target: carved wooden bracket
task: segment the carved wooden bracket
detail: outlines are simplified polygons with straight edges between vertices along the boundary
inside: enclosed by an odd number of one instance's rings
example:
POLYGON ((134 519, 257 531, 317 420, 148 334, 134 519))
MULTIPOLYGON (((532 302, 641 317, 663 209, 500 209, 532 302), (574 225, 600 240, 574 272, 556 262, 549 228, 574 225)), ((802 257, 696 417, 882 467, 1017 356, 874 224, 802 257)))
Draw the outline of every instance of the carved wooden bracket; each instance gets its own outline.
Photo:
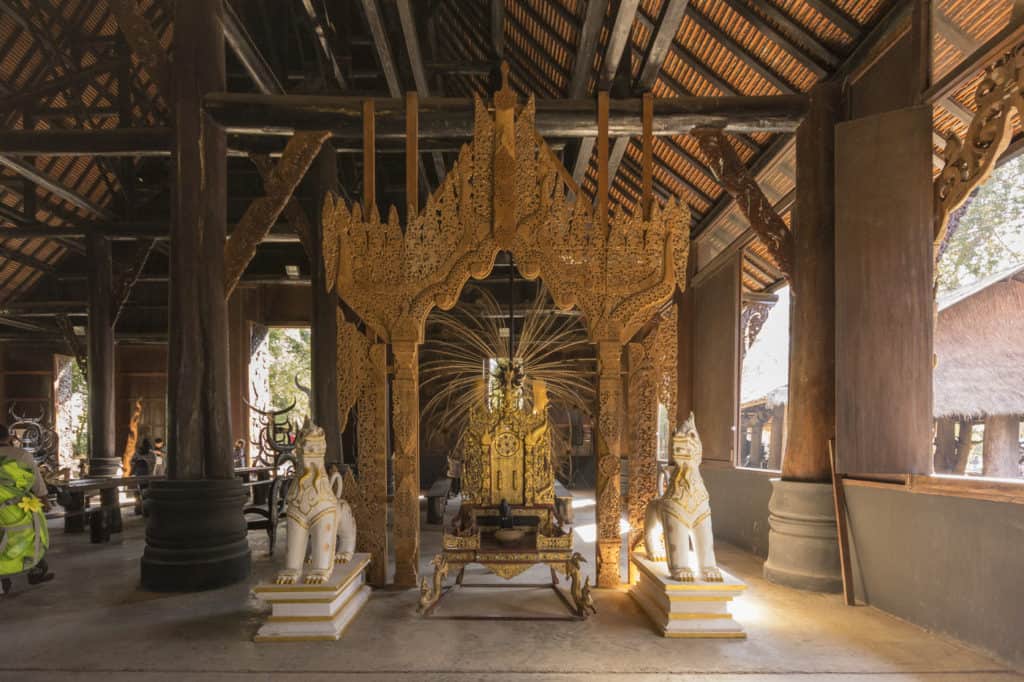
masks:
MULTIPOLYGON (((293 195, 288 200, 282 211, 288 221, 290 226, 298 236, 301 244, 310 262, 314 262, 316 255, 314 248, 314 238, 312 228, 307 213, 293 195)), ((270 183, 274 169, 273 163, 267 155, 254 155, 249 156, 256 167, 265 186, 270 183)))
POLYGON ((747 218, 752 228, 769 250, 787 280, 791 280, 792 270, 792 234, 758 185, 756 180, 743 163, 723 132, 716 129, 700 129, 691 133, 697 141, 713 175, 734 200, 747 218))
POLYGON ((261 242, 270 230, 287 203, 291 200, 295 189, 303 177, 325 141, 331 134, 327 131, 297 132, 289 141, 285 148, 280 161, 272 171, 264 184, 267 196, 254 200, 247 208, 241 220, 230 236, 224 248, 225 267, 224 276, 225 296, 230 296, 261 242))
POLYGON ((964 141, 953 133, 948 134, 943 155, 945 165, 934 183, 934 253, 937 261, 941 245, 946 236, 950 214, 962 205, 976 188, 988 178, 1000 156, 1009 144, 1012 134, 1012 114, 1015 109, 1019 115, 1024 115, 1024 97, 1020 94, 1024 83, 1024 45, 1018 45, 989 67, 976 89, 974 98, 977 108, 964 141))

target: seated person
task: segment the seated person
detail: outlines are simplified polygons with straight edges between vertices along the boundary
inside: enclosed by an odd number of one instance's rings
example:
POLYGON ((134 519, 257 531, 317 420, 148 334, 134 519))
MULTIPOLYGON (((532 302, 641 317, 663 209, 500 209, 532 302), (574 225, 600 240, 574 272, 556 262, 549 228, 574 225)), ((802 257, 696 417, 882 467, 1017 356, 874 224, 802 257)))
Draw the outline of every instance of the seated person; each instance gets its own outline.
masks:
POLYGON ((131 462, 131 476, 148 476, 154 474, 156 462, 156 457, 153 446, 149 439, 144 438, 131 462))
POLYGON ((157 437, 154 441, 153 451, 154 463, 152 471, 152 475, 157 476, 166 476, 166 455, 164 441, 162 437, 157 437))

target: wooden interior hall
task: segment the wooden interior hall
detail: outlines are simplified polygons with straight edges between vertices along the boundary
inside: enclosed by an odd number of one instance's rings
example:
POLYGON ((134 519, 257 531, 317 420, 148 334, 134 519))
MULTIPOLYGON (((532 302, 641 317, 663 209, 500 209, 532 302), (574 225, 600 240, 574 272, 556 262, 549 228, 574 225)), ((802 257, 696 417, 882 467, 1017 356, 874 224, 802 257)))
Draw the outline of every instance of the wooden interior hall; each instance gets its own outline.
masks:
POLYGON ((629 676, 886 676, 1015 679, 1024 664, 1024 263, 1007 267, 955 292, 940 292, 939 265, 979 192, 1024 152, 1024 0, 0 0, 0 422, 48 428, 52 582, 0 597, 19 634, 8 670, 30 680, 65 673, 126 679, 135 673, 209 679, 333 673, 332 650, 298 645, 278 661, 250 641, 257 611, 248 590, 273 572, 279 475, 256 472, 269 403, 257 403, 253 386, 270 371, 260 346, 271 328, 309 329, 309 418, 324 430, 327 462, 346 470, 374 596, 350 631, 356 676, 394 678, 629 676), (471 317, 486 298, 511 349, 534 313, 557 318, 584 338, 550 357, 578 375, 592 404, 557 409, 570 474, 558 478, 574 499, 598 612, 564 639, 548 639, 536 622, 432 627, 410 615, 437 561, 457 439, 432 411, 438 311, 471 317), (691 415, 697 420, 719 559, 748 584, 750 632, 745 643, 644 640, 642 612, 624 595, 637 576, 629 556, 643 543, 644 508, 656 495, 671 433, 691 415), (118 636, 169 649, 151 659, 124 649, 116 662, 88 654, 90 635, 48 640, 49 620, 99 621, 109 604, 118 636), (770 323, 787 339, 778 381, 755 393, 745 382, 770 323), (165 471, 136 481, 129 474, 137 445, 166 440, 165 471), (628 280, 644 257, 663 269, 641 282, 628 280), (518 639, 536 648, 536 660, 508 653, 518 639), (445 646, 478 637, 479 655, 445 646), (608 267, 584 263, 579 253, 601 253, 608 267), (821 651, 800 651, 820 633, 821 651))

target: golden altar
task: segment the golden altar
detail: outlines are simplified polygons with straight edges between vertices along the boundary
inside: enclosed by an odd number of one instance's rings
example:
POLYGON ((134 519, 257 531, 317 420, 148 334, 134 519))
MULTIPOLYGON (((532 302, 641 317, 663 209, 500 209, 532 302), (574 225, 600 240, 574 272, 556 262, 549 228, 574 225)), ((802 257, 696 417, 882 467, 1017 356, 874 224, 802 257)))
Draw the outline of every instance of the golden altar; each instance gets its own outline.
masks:
POLYGON ((458 513, 444 530, 442 552, 433 558, 434 574, 432 580, 422 579, 419 612, 428 616, 446 591, 462 585, 465 568, 470 563, 479 564, 508 581, 540 563, 550 568, 551 586, 575 618, 582 619, 594 610, 588 578, 581 581, 580 564, 586 560, 573 549, 573 528, 564 526, 555 509, 554 473, 546 391, 542 382, 533 382, 533 403, 528 405, 522 390, 509 376, 502 388, 493 392, 470 412, 462 448, 462 504, 458 513), (568 598, 558 586, 559 572, 570 581, 568 598), (456 572, 455 586, 446 589, 443 584, 449 573, 456 572))

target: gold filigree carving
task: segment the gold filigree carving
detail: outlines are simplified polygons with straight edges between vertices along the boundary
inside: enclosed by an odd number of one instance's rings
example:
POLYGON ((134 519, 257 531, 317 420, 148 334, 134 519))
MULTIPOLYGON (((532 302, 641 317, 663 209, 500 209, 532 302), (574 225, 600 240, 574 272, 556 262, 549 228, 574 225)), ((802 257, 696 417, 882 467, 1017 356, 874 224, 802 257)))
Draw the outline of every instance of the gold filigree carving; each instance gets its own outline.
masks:
POLYGON ((621 477, 620 423, 622 416, 621 347, 617 342, 603 342, 598 344, 599 386, 599 401, 596 480, 597 514, 597 584, 601 587, 614 587, 620 583, 619 555, 620 551, 621 477))
POLYGON ((1019 115, 1024 115, 1024 98, 1021 93, 1024 82, 1024 45, 1018 45, 985 70, 985 74, 975 90, 974 98, 976 111, 968 129, 966 140, 962 140, 954 133, 948 134, 943 155, 945 165, 934 183, 934 247, 936 259, 945 237, 950 214, 964 203, 973 190, 989 177, 998 159, 1009 144, 1012 133, 1012 114, 1015 109, 1019 115))
MULTIPOLYGON (((393 398, 396 491, 394 500, 397 582, 414 585, 418 548, 418 394, 415 347, 422 339, 426 318, 433 307, 451 308, 468 279, 487 275, 500 248, 511 251, 521 272, 528 278, 543 277, 559 308, 578 306, 585 318, 590 339, 616 354, 685 281, 690 217, 687 205, 677 200, 653 208, 649 221, 617 212, 605 221, 567 182, 569 175, 536 132, 533 97, 517 112, 514 94, 506 86, 496 98, 493 117, 478 98, 475 103, 474 139, 462 148, 455 165, 419 214, 410 218, 403 231, 393 207, 384 221, 374 207, 367 213, 332 196, 324 199, 323 222, 325 267, 338 294, 379 337, 393 344, 397 367, 393 398), (571 189, 577 198, 566 200, 571 189)), ((618 561, 601 560, 618 551, 619 479, 621 396, 616 358, 613 381, 602 380, 598 469, 599 565, 601 584, 618 584, 618 561)), ((464 489, 479 486, 493 474, 486 462, 463 470, 464 489)), ((535 488, 534 498, 548 503, 549 491, 535 488)), ((532 451, 540 462, 543 450, 532 451)))
MULTIPOLYGON (((675 308, 673 306, 661 316, 656 326, 641 341, 628 346, 629 373, 628 388, 628 403, 631 446, 629 450, 629 476, 628 519, 630 528, 627 547, 628 552, 636 551, 644 537, 645 512, 650 501, 657 497, 658 460, 657 461, 659 404, 664 405, 668 415, 675 414, 677 332, 675 308)), ((637 579, 635 566, 629 561, 629 578, 631 583, 637 579)))

